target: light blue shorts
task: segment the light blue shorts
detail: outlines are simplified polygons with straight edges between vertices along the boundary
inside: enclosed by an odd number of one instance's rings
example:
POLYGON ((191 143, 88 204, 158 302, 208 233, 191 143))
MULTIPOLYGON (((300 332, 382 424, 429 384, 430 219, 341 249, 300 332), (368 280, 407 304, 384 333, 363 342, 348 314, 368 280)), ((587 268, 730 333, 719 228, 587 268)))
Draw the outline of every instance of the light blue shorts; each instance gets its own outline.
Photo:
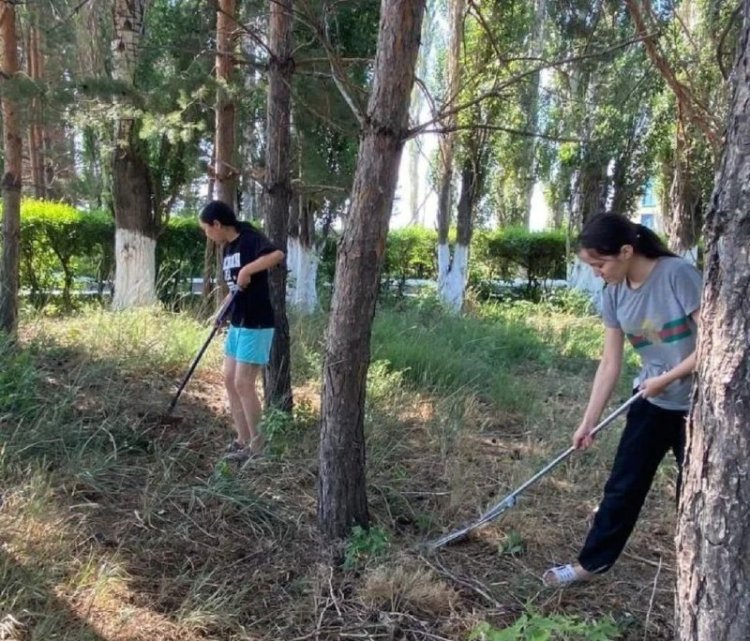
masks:
POLYGON ((230 326, 226 336, 225 345, 225 355, 234 359, 239 362, 260 365, 267 365, 269 358, 274 332, 274 328, 262 329, 253 329, 230 326))

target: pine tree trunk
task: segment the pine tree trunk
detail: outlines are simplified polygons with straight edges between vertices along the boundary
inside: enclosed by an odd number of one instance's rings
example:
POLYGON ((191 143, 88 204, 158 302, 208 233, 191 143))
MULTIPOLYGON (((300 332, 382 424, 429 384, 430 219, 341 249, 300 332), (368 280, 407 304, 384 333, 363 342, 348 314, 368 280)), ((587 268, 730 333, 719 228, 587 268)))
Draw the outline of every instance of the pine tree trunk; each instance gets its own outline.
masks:
MULTIPOLYGON (((29 150, 29 161, 32 187, 35 197, 41 199, 46 198, 46 178, 44 154, 45 140, 42 106, 39 97, 35 96, 31 99, 30 112, 30 118, 28 134, 29 150)), ((27 51, 27 71, 30 79, 38 85, 43 81, 43 65, 41 51, 41 33, 37 23, 38 17, 32 8, 32 18, 33 24, 29 27, 27 51)))
POLYGON ((235 40, 238 27, 235 21, 235 0, 219 0, 217 15, 217 36, 216 77, 218 86, 215 125, 215 166, 214 170, 215 190, 215 198, 235 208, 237 201, 237 176, 235 156, 235 119, 236 109, 234 100, 229 93, 233 79, 235 40))
POLYGON ((382 0, 379 31, 373 86, 363 124, 349 212, 337 255, 336 275, 328 329, 323 381, 321 440, 319 457, 318 518, 321 531, 330 539, 344 537, 355 523, 366 527, 369 522, 365 478, 364 407, 372 322, 374 317, 379 278, 383 263, 386 239, 408 119, 409 99, 413 85, 425 0, 382 0))
MULTIPOLYGON (((2 113, 4 157, 4 173, 2 181, 3 200, 2 241, 2 261, 0 265, 0 330, 13 336, 16 332, 18 325, 19 255, 20 237, 20 209, 22 178, 22 141, 19 127, 18 104, 3 90, 0 105, 2 113)), ((7 88, 7 81, 16 77, 19 70, 15 4, 5 1, 0 4, 0 38, 2 42, 0 69, 2 73, 2 80, 3 89, 7 88)))
POLYGON ((734 84, 724 153, 706 222, 705 286, 702 303, 699 348, 698 382, 689 425, 689 437, 677 540, 678 553, 676 610, 677 636, 680 641, 747 641, 750 637, 750 591, 747 584, 750 572, 750 502, 748 416, 750 408, 750 276, 750 217, 747 206, 746 188, 750 181, 750 0, 744 0, 744 21, 739 40, 739 53, 734 71, 734 84))
MULTIPOLYGON (((124 114, 117 120, 115 149, 113 156, 112 176, 113 186, 112 192, 116 222, 115 255, 116 266, 113 305, 114 309, 125 309, 137 306, 154 304, 157 300, 156 291, 156 264, 155 255, 158 227, 154 217, 152 183, 143 143, 138 136, 138 122, 131 116, 124 114)), ((114 11, 113 76, 127 87, 133 87, 147 0, 115 0, 114 11)))
MULTIPOLYGON (((267 141, 265 183, 267 198, 265 217, 266 230, 272 243, 283 250, 287 248, 287 233, 292 195, 291 188, 291 140, 290 129, 291 107, 291 85, 294 63, 292 58, 293 38, 293 0, 270 0, 269 40, 270 57, 269 64, 269 81, 267 105, 267 141)), ((275 331, 269 363, 265 370, 265 398, 267 407, 275 407, 290 412, 293 404, 291 382, 289 325, 286 310, 286 291, 287 265, 283 262, 269 272, 270 290, 275 319, 275 331)))

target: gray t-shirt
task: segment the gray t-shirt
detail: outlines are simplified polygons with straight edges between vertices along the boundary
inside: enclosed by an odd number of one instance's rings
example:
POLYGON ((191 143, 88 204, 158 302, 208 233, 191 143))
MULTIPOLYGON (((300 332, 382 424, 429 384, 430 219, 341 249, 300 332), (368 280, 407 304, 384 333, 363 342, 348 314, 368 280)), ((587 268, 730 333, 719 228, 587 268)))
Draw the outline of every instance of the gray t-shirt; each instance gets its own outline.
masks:
MULTIPOLYGON (((700 307, 701 287, 701 276, 696 268, 682 258, 674 257, 664 257, 659 259, 646 280, 635 290, 625 282, 607 286, 603 293, 602 312, 604 324, 608 327, 621 329, 641 358, 642 370, 634 382, 635 388, 646 378, 656 376, 674 367, 690 355, 696 348, 697 327, 690 315, 700 307)), ((661 408, 672 410, 685 410, 689 409, 692 375, 673 383, 659 396, 647 399, 661 408)))

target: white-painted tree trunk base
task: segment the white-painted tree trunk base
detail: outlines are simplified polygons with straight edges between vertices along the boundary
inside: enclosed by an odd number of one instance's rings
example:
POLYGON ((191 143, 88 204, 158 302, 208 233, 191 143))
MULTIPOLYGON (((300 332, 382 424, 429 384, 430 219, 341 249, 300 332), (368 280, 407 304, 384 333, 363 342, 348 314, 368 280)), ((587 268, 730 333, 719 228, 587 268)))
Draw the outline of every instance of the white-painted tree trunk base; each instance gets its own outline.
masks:
POLYGON ((438 245, 438 294, 439 298, 446 309, 456 314, 460 313, 463 305, 466 287, 468 280, 468 270, 469 250, 467 246, 457 244, 454 249, 452 261, 450 261, 450 251, 447 245, 438 245))
POLYGON ((287 297, 289 305, 305 316, 315 312, 318 308, 317 285, 318 256, 313 248, 303 246, 298 239, 290 237, 287 242, 287 266, 290 272, 287 289, 287 297))
POLYGON ((683 252, 679 252, 679 255, 692 265, 697 267, 698 261, 698 248, 699 247, 695 246, 683 252))
POLYGON ((569 264, 568 273, 568 284, 570 288, 580 291, 587 295, 591 300, 597 311, 601 314, 602 306, 602 299, 604 287, 604 283, 603 279, 596 277, 590 266, 584 263, 576 257, 573 263, 569 264))
POLYGON ((117 229, 115 236, 115 259, 116 263, 113 305, 114 310, 120 310, 137 307, 154 305, 157 301, 156 284, 156 240, 149 237, 135 230, 117 229))

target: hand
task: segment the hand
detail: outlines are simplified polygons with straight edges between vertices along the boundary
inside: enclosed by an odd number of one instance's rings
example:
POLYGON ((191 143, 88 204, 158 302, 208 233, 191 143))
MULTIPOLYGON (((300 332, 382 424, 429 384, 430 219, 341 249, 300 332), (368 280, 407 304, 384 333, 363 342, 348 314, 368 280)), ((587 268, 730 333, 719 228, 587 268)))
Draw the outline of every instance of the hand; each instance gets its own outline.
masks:
POLYGON ((595 426, 586 421, 584 421, 575 432, 572 439, 574 449, 586 449, 592 445, 593 441, 592 431, 595 426))
POLYGON ((251 280, 251 275, 245 272, 240 271, 237 277, 237 285, 240 289, 244 289, 250 284, 251 280))
POLYGON ((642 392, 643 397, 646 398, 657 396, 664 392, 671 382, 671 381, 665 379, 664 374, 659 376, 651 377, 646 379, 641 383, 639 388, 642 392))

